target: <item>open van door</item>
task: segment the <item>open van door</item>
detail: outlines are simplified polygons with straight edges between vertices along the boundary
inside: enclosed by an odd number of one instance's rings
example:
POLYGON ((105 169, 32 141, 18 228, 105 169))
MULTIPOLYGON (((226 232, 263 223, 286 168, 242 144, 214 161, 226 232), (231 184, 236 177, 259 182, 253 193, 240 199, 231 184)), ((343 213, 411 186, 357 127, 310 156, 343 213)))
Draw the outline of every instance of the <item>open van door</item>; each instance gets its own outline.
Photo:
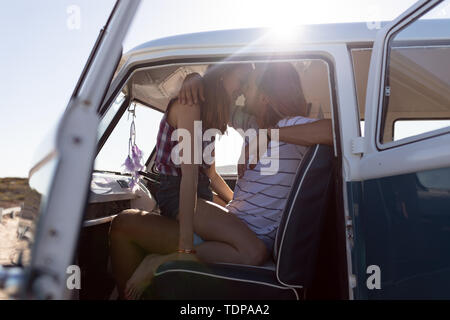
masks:
POLYGON ((77 271, 72 265, 87 198, 87 191, 91 179, 93 163, 96 152, 99 117, 97 111, 105 96, 122 53, 122 43, 139 4, 140 0, 118 0, 104 28, 102 29, 58 127, 53 134, 53 144, 42 158, 30 171, 30 185, 40 201, 40 212, 32 249, 30 263, 25 267, 26 275, 22 287, 22 298, 31 299, 63 299, 71 297, 67 285, 67 279, 70 274, 77 271))
POLYGON ((379 32, 374 44, 369 74, 366 100, 364 137, 360 138, 361 156, 359 171, 360 181, 350 182, 349 199, 353 206, 354 242, 352 253, 353 271, 356 277, 353 290, 356 299, 450 299, 450 90, 450 1, 427 0, 418 2, 379 32))

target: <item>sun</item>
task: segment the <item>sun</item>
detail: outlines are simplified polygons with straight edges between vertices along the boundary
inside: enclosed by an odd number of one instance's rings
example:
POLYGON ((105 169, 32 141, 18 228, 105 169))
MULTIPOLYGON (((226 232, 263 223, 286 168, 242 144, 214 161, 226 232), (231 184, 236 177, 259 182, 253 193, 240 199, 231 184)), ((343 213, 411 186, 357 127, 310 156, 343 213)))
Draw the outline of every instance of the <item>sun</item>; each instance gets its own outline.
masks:
POLYGON ((301 35, 301 27, 294 26, 290 25, 278 25, 273 27, 269 28, 267 35, 268 39, 272 42, 278 43, 281 44, 288 44, 292 42, 298 42, 299 39, 301 35))
POLYGON ((311 15, 317 14, 317 10, 311 10, 313 9, 311 4, 305 1, 293 1, 279 0, 276 5, 262 7, 258 13, 266 18, 264 20, 264 25, 268 30, 267 36, 271 42, 274 42, 282 44, 286 44, 291 42, 298 41, 301 35, 302 25, 310 23, 312 19, 311 15))

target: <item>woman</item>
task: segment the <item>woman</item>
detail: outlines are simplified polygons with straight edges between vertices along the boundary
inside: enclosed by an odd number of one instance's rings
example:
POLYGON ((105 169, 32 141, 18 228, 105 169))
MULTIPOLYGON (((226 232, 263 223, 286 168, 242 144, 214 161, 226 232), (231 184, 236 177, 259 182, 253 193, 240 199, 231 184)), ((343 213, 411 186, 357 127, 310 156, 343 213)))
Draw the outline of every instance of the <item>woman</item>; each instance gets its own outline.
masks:
MULTIPOLYGON (((241 93, 252 68, 248 65, 231 64, 211 66, 205 74, 205 101, 194 106, 184 106, 176 99, 170 102, 160 124, 156 154, 156 164, 161 173, 161 188, 156 197, 163 216, 150 214, 136 210, 128 210, 123 212, 114 219, 110 232, 111 256, 112 265, 121 298, 137 298, 149 281, 147 273, 167 259, 199 259, 203 261, 239 262, 249 264, 259 264, 269 256, 263 242, 238 218, 229 214, 224 208, 206 200, 212 200, 212 193, 209 187, 209 179, 212 188, 226 204, 232 199, 233 193, 215 170, 215 164, 195 164, 192 158, 178 165, 174 163, 171 154, 178 142, 170 142, 172 134, 176 129, 186 130, 193 138, 195 121, 202 121, 203 130, 214 128, 223 133, 226 129, 231 105, 241 93), (149 252, 164 254, 173 253, 168 256, 144 256, 149 252), (201 244, 201 239, 210 241, 201 244), (194 237, 194 229, 198 235, 194 237)), ((194 155, 194 143, 192 143, 190 155, 194 155)))
POLYGON ((222 135, 226 130, 229 119, 229 108, 241 93, 242 84, 246 79, 250 70, 248 65, 215 65, 209 68, 205 75, 205 101, 192 107, 183 106, 176 98, 171 100, 161 121, 157 138, 155 164, 160 174, 160 187, 156 196, 157 202, 163 216, 180 220, 180 237, 178 249, 179 253, 190 253, 193 249, 193 236, 198 242, 198 238, 193 232, 193 218, 197 196, 205 200, 213 201, 213 194, 211 190, 215 191, 224 204, 228 203, 233 198, 233 192, 216 171, 214 161, 210 166, 202 159, 202 165, 194 164, 195 152, 199 158, 203 158, 203 150, 207 147, 208 141, 203 142, 202 148, 195 148, 194 138, 196 140, 195 122, 201 121, 202 130, 217 129, 222 135), (184 138, 188 138, 189 156, 183 158, 186 150, 176 151, 178 143, 182 144, 184 138), (179 130, 185 130, 186 137, 175 139, 179 130))
MULTIPOLYGON (((149 283, 158 266, 165 261, 177 259, 198 259, 207 262, 224 262, 257 265, 261 264, 268 258, 273 246, 273 234, 276 230, 294 177, 281 170, 273 175, 273 179, 266 181, 257 187, 258 179, 270 179, 258 175, 257 170, 247 174, 253 174, 255 181, 247 181, 245 185, 247 191, 239 190, 227 207, 223 208, 206 201, 199 199, 194 212, 183 213, 183 198, 180 192, 180 208, 179 229, 175 220, 135 211, 128 211, 118 216, 114 221, 111 228, 111 239, 113 270, 118 281, 119 291, 123 290, 122 295, 129 298, 137 298, 149 283), (270 215, 265 214, 268 208, 254 206, 248 214, 240 210, 246 206, 245 192, 260 198, 261 186, 272 185, 271 180, 285 187, 284 194, 278 194, 272 205, 277 206, 270 215), (189 254, 192 244, 193 230, 205 241, 195 245, 196 255, 189 254), (144 256, 146 251, 159 254, 146 256, 135 272, 134 270, 144 256), (169 254, 178 247, 181 252, 169 254), (132 274, 131 278, 126 282, 126 276, 132 274)), ((305 118, 294 119, 295 116, 305 116, 306 105, 296 70, 288 63, 269 64, 258 76, 254 72, 245 93, 247 100, 258 119, 258 123, 263 127, 279 124, 296 124, 305 118)), ((301 152, 297 152, 293 145, 280 148, 280 158, 289 159, 294 151, 297 163, 291 159, 290 166, 296 167, 301 159, 301 152)), ((205 76, 205 91, 207 100, 209 90, 218 84, 211 85, 205 76)), ((193 113, 200 117, 199 109, 194 112, 191 107, 182 114, 187 118, 189 113, 193 113)), ((234 98, 239 92, 231 95, 232 90, 227 90, 229 96, 234 98)), ((185 170, 192 177, 196 176, 194 171, 185 170)), ((236 84, 240 81, 232 81, 240 88, 244 83, 236 84)), ((196 190, 194 184, 189 184, 191 189, 196 190)), ((192 204, 184 206, 190 209, 192 204)), ((270 197, 270 191, 265 191, 270 197)))

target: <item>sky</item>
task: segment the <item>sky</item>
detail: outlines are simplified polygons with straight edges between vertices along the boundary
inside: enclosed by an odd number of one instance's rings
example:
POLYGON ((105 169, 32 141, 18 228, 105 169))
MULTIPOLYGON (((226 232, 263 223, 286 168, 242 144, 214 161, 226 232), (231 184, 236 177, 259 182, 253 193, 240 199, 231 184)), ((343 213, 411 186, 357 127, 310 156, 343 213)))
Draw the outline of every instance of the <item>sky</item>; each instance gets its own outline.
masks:
MULTIPOLYGON (((42 0, 38 1, 17 0, 0 2, 0 156, 0 177, 27 177, 36 148, 46 137, 51 128, 55 126, 65 108, 93 45, 114 4, 115 0, 42 0)), ((360 21, 365 22, 387 20, 392 20, 413 4, 415 0, 341 0, 290 1, 240 0, 143 0, 124 43, 124 52, 146 41, 178 34, 212 30, 254 27, 285 27, 313 23, 330 23, 360 21)))

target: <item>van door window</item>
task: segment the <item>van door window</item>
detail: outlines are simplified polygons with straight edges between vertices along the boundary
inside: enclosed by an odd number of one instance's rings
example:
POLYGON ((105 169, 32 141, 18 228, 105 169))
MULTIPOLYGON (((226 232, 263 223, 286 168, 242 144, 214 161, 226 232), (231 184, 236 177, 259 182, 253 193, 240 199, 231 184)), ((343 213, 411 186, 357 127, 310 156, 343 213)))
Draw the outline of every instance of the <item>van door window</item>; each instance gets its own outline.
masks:
POLYGON ((398 140, 406 138, 412 136, 443 128, 450 126, 450 120, 398 120, 394 122, 394 132, 393 141, 398 140))
POLYGON ((379 128, 379 142, 383 144, 409 137, 415 136, 444 127, 450 127, 450 66, 449 62, 450 56, 450 30, 447 26, 450 18, 449 0, 443 2, 425 15, 399 31, 390 39, 384 88, 383 106, 379 128), (432 19, 436 27, 431 35, 429 29, 425 30, 424 20, 432 19), (410 40, 423 31, 427 34, 426 38, 418 40, 410 40), (407 121, 413 119, 415 123, 407 121))

